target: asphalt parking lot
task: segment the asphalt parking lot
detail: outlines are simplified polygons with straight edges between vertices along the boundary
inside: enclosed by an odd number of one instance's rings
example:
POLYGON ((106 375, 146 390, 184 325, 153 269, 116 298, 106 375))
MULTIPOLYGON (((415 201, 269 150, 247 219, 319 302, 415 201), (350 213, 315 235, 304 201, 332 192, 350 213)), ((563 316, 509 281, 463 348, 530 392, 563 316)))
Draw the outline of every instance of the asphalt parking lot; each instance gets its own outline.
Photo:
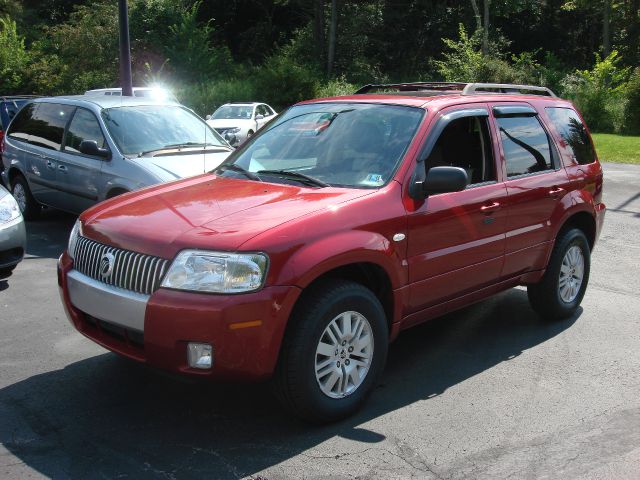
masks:
POLYGON ((58 297, 55 266, 75 217, 48 210, 40 221, 28 223, 28 255, 12 276, 0 282, 0 478, 129 478, 133 479, 232 478, 292 479, 383 478, 512 478, 517 479, 540 478, 640 478, 640 167, 605 164, 605 199, 608 209, 604 230, 594 253, 590 285, 578 315, 561 323, 544 324, 530 311, 524 289, 513 289, 487 301, 404 333, 392 346, 384 378, 364 410, 355 417, 335 425, 318 428, 299 423, 278 407, 264 385, 205 384, 173 378, 115 356, 75 332, 67 321, 58 297))

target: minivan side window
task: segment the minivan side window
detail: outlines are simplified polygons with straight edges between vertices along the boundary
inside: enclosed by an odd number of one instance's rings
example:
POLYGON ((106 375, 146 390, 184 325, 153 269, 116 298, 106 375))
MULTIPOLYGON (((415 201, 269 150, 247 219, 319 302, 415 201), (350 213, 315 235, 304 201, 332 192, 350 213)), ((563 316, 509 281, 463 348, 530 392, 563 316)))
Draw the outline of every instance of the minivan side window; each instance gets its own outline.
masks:
POLYGON ((33 119, 33 114, 38 104, 31 103, 24 106, 16 116, 13 121, 8 132, 8 136, 17 140, 28 141, 30 125, 33 119))
POLYGON ((551 157, 551 150, 548 136, 536 116, 513 116, 496 118, 500 133, 507 170, 507 175, 510 177, 535 173, 553 169, 551 157))
POLYGON ((555 107, 549 107, 545 109, 550 119, 557 130, 566 146, 572 153, 577 164, 589 164, 594 162, 596 158, 594 149, 588 133, 585 126, 575 111, 569 108, 555 107))
POLYGON ((81 142, 85 140, 93 140, 97 142, 98 147, 104 148, 106 142, 98 121, 93 113, 83 108, 78 108, 69 126, 65 141, 65 151, 69 151, 75 153, 80 153, 79 148, 81 142))
POLYGON ((29 139, 29 143, 48 149, 59 150, 61 146, 65 127, 75 107, 68 105, 45 103, 40 103, 32 118, 28 129, 29 139))
POLYGON ((452 120, 444 129, 440 135, 426 161, 426 169, 438 166, 451 166, 460 167, 466 170, 471 185, 487 182, 496 181, 493 155, 487 117, 470 116, 452 120))

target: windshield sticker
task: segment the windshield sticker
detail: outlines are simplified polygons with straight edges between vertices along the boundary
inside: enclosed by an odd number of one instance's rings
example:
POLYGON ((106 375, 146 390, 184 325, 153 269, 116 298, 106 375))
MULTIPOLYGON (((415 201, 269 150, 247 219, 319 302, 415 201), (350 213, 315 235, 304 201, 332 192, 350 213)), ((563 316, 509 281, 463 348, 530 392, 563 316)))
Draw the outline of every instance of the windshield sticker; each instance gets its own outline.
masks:
POLYGON ((362 183, 362 184, 375 186, 379 186, 383 184, 384 182, 383 178, 381 174, 378 174, 370 173, 362 183))

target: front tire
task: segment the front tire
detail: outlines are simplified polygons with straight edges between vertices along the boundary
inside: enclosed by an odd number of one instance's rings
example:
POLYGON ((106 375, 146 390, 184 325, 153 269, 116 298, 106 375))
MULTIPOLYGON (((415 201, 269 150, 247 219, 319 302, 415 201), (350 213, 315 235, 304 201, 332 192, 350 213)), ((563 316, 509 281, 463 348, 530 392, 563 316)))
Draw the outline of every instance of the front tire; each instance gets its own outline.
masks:
POLYGON ((17 265, 13 265, 13 266, 2 268, 0 268, 0 279, 3 279, 8 277, 11 276, 17 265))
POLYGON ((41 211, 41 207, 32 194, 25 178, 19 174, 11 181, 11 192, 18 204, 22 214, 25 220, 33 220, 37 218, 41 211))
POLYGON ((539 283, 527 286, 529 301, 534 310, 543 318, 549 320, 560 320, 571 316, 575 313, 583 298, 587 287, 590 270, 590 248, 587 238, 581 229, 573 228, 561 232, 557 239, 546 271, 542 279, 539 283))
POLYGON ((298 302, 290 320, 290 326, 284 338, 279 361, 273 381, 275 392, 284 407, 302 419, 316 423, 328 423, 347 417, 359 409, 375 385, 384 368, 388 346, 388 328, 384 310, 378 299, 369 289, 355 282, 336 280, 317 285, 298 302))

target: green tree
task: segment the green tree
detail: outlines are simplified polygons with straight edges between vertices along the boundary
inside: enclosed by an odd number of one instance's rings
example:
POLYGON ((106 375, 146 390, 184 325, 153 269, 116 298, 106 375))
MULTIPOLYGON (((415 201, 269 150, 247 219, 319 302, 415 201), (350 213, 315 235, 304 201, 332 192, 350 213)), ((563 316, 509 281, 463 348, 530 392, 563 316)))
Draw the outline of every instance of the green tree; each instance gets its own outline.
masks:
POLYGON ((226 46, 214 47, 211 43, 211 39, 214 29, 210 20, 202 25, 197 20, 198 9, 202 3, 197 2, 183 13, 177 22, 169 27, 169 33, 166 37, 164 48, 170 67, 186 80, 200 81, 210 78, 218 78, 230 71, 232 62, 230 52, 226 46))
POLYGON ((118 77, 118 19, 116 3, 104 1, 90 4, 77 6, 70 16, 67 22, 45 28, 43 37, 32 45, 36 59, 32 67, 32 81, 34 90, 40 93, 51 94, 72 94, 81 93, 88 88, 106 87, 116 85, 118 77))
POLYGON ((27 73, 26 68, 29 60, 29 56, 25 48, 24 38, 18 35, 16 23, 8 16, 0 19, 0 91, 4 94, 17 92, 22 88, 24 78, 27 73))

